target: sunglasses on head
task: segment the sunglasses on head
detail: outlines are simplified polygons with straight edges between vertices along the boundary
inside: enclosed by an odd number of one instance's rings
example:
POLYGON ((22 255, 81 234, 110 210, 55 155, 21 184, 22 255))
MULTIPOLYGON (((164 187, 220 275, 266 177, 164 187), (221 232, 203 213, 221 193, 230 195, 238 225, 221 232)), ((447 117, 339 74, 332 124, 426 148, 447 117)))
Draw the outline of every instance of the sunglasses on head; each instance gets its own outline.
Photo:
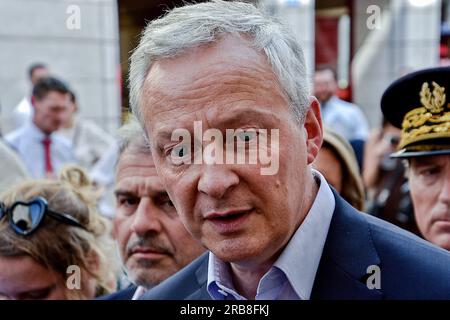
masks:
POLYGON ((49 209, 47 201, 42 197, 37 197, 27 202, 23 201, 16 201, 10 208, 6 208, 5 204, 0 202, 0 222, 4 217, 8 216, 10 227, 18 234, 25 236, 29 235, 39 228, 45 216, 47 215, 63 223, 87 230, 77 219, 72 216, 65 213, 59 213, 49 209))

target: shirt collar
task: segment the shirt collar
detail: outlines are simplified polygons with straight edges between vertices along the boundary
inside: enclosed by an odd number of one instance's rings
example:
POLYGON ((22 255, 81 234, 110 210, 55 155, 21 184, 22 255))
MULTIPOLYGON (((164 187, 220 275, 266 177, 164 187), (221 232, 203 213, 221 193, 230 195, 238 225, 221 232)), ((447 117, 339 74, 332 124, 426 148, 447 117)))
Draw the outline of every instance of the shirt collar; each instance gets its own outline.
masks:
POLYGON ((140 297, 147 291, 145 287, 141 286, 138 286, 131 300, 139 300, 140 297))
MULTIPOLYGON (((319 189, 315 199, 311 208, 304 220, 270 270, 264 275, 262 279, 272 273, 277 274, 279 269, 285 275, 296 294, 302 299, 309 299, 313 286, 317 270, 319 265, 335 206, 335 201, 334 196, 325 178, 318 171, 313 170, 314 177, 319 184, 319 189)), ((238 298, 242 298, 239 294, 235 292, 230 273, 230 269, 229 265, 210 252, 208 264, 208 274, 207 289, 212 298, 217 298, 221 295, 226 295, 231 294, 238 298)), ((260 281, 258 288, 262 285, 260 281)))
POLYGON ((277 260, 274 265, 280 269, 285 274, 293 288, 301 299, 309 299, 313 286, 317 270, 319 265, 335 206, 335 201, 334 196, 325 178, 317 171, 313 171, 314 175, 320 182, 319 190, 311 208, 304 220, 291 239, 277 260))
POLYGON ((40 129, 35 125, 33 121, 30 121, 26 124, 25 124, 28 136, 40 141, 41 141, 47 137, 51 137, 51 135, 47 135, 40 129))
POLYGON ((334 95, 332 96, 327 100, 320 103, 321 109, 321 111, 324 111, 328 109, 327 107, 330 105, 334 104, 335 102, 336 96, 334 95))

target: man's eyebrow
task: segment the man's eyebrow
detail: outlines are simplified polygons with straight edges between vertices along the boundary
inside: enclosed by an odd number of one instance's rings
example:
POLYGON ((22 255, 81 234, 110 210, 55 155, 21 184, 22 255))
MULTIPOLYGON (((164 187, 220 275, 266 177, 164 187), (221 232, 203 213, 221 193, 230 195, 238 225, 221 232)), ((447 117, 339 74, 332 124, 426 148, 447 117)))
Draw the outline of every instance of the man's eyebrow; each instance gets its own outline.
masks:
POLYGON ((433 159, 421 158, 417 158, 413 160, 413 164, 416 166, 422 166, 435 165, 439 165, 439 163, 431 160, 433 159))
POLYGON ((158 130, 158 131, 156 135, 156 140, 170 140, 173 131, 174 130, 170 131, 166 128, 158 130))
MULTIPOLYGON (((172 142, 172 137, 173 131, 176 129, 172 129, 165 127, 167 128, 163 128, 157 131, 155 138, 155 139, 151 140, 155 142, 154 147, 160 148, 162 149, 164 143, 168 142, 172 142)), ((179 128, 182 129, 190 131, 188 129, 184 128, 179 128)))
MULTIPOLYGON (((243 123, 265 115, 274 116, 274 113, 266 110, 244 109, 237 108, 239 109, 228 111, 230 112, 225 111, 223 112, 224 116, 220 116, 213 121, 222 127, 225 125, 230 124, 243 123)), ((171 141, 171 137, 173 132, 176 128, 162 127, 164 128, 157 129, 156 138, 155 140, 159 141, 163 140, 167 140, 171 141)), ((177 128, 191 132, 194 127, 194 121, 192 121, 192 124, 186 128, 187 127, 183 127, 177 128)), ((211 127, 214 128, 214 126, 211 127)))
POLYGON ((240 111, 233 114, 222 116, 215 120, 211 122, 211 128, 215 128, 221 130, 225 134, 227 130, 236 130, 241 129, 245 131, 251 129, 280 129, 273 126, 274 120, 278 115, 271 114, 269 118, 264 113, 256 111, 240 111))
MULTIPOLYGON (((153 198, 157 198, 168 197, 168 192, 162 189, 159 190, 155 188, 152 188, 147 194, 147 196, 149 196, 153 198)), ((142 197, 135 192, 130 191, 128 190, 118 189, 114 191, 114 193, 116 197, 120 196, 135 197, 142 197)))
POLYGON ((118 189, 114 191, 114 193, 116 197, 120 196, 137 197, 137 194, 134 192, 128 190, 118 189))
POLYGON ((164 191, 160 190, 159 191, 155 191, 152 195, 152 197, 157 198, 162 198, 169 197, 168 193, 166 192, 168 191, 164 191))

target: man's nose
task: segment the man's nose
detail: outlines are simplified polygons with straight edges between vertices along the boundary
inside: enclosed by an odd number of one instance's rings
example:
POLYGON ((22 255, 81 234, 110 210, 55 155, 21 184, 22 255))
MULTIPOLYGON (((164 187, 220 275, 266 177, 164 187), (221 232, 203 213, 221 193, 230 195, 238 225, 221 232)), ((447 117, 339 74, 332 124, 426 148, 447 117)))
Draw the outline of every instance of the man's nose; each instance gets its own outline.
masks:
POLYGON ((157 211, 158 210, 153 204, 151 200, 147 197, 142 197, 140 201, 136 211, 134 214, 134 219, 131 227, 133 232, 141 236, 149 232, 157 232, 157 233, 161 231, 161 223, 159 215, 157 211))
POLYGON ((219 165, 216 164, 212 165, 205 165, 201 176, 198 183, 198 191, 205 194, 217 199, 221 198, 230 190, 239 183, 239 178, 237 174, 231 170, 230 166, 225 164, 219 165))
POLYGON ((446 166, 445 170, 442 174, 442 179, 444 179, 442 187, 439 198, 440 201, 447 204, 449 207, 450 205, 450 164, 446 166))

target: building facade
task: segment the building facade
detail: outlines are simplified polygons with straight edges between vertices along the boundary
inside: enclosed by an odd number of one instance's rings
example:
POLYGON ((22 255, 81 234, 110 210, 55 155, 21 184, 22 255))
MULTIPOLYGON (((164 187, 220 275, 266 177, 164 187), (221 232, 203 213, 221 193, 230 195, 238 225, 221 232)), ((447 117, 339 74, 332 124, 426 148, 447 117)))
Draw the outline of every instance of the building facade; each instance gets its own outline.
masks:
POLYGON ((30 94, 31 86, 28 80, 27 69, 32 63, 39 62, 45 63, 53 74, 69 83, 77 95, 81 117, 93 120, 109 132, 114 132, 120 124, 120 112, 121 108, 120 95, 121 88, 120 77, 118 11, 117 0, 0 0, 0 83, 1 127, 2 133, 6 133, 12 129, 11 112, 24 96, 30 94))

